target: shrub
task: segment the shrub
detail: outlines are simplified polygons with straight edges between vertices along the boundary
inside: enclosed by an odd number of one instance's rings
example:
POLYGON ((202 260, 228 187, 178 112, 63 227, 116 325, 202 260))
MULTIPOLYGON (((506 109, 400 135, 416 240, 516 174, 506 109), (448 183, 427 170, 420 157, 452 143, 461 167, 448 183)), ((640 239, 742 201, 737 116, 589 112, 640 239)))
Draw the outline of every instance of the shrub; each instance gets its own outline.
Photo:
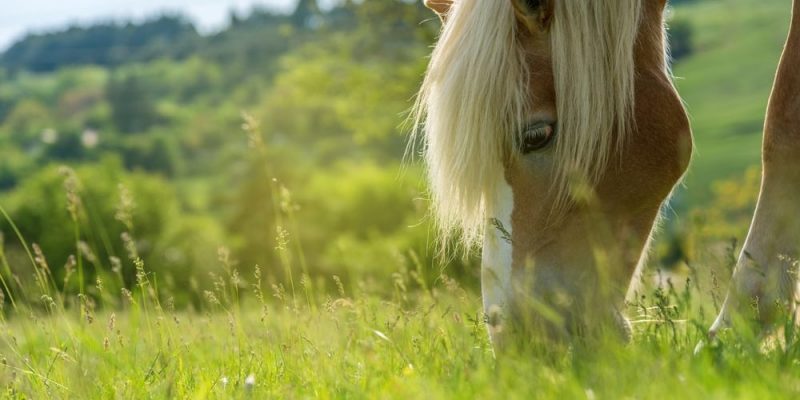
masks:
MULTIPOLYGON (((27 243, 35 243, 41 248, 57 287, 67 292, 76 291, 82 286, 90 295, 98 277, 107 285, 131 288, 136 284, 135 260, 138 256, 165 286, 161 287, 182 304, 192 299, 187 294, 190 280, 207 281, 207 272, 216 262, 216 248, 224 243, 221 228, 210 219, 190 216, 182 211, 177 194, 165 180, 151 175, 125 172, 117 159, 107 159, 100 163, 82 166, 75 169, 53 166, 43 169, 27 179, 4 201, 11 218, 27 243)), ((31 278, 30 264, 19 241, 10 239, 16 237, 9 221, 1 221, 0 228, 6 240, 7 251, 13 273, 24 283, 31 278)))

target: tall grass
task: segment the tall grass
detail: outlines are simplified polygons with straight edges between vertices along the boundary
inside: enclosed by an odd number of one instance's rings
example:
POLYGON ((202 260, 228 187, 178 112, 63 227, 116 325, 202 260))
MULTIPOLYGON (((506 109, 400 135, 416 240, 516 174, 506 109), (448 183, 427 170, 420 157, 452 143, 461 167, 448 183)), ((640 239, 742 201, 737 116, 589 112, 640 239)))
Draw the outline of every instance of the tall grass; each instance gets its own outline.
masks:
MULTIPOLYGON (((283 279, 270 279, 258 265, 245 277, 227 247, 218 248, 218 268, 212 272, 209 285, 192 288, 203 303, 193 309, 177 309, 171 295, 141 258, 132 217, 135 201, 122 186, 116 216, 125 229, 122 237, 128 254, 122 259, 99 260, 84 238, 102 233, 75 230, 75 257, 70 257, 62 278, 54 276, 42 249, 27 242, 3 208, 0 213, 15 233, 0 249, 0 306, 0 385, 6 398, 426 398, 791 398, 800 394, 800 341, 793 318, 787 316, 778 327, 780 340, 767 340, 746 330, 729 331, 694 354, 719 306, 737 247, 719 241, 699 215, 685 239, 693 250, 690 259, 675 271, 645 273, 644 288, 627 309, 635 330, 632 344, 610 341, 558 349, 538 346, 495 357, 485 331, 478 293, 442 271, 436 280, 426 281, 422 262, 398 263, 391 276, 358 276, 346 282, 336 276, 310 275, 305 259, 292 192, 275 179, 271 187, 274 202, 276 246, 283 279), (13 241, 26 250, 28 266, 11 265, 2 249, 13 241), (133 267, 136 281, 127 285, 121 271, 133 267), (87 276, 97 277, 91 285, 83 279, 87 276)), ((74 175, 64 169, 66 205, 75 221, 93 216, 74 175)), ((257 121, 246 116, 244 125, 254 152, 264 152, 257 121)))

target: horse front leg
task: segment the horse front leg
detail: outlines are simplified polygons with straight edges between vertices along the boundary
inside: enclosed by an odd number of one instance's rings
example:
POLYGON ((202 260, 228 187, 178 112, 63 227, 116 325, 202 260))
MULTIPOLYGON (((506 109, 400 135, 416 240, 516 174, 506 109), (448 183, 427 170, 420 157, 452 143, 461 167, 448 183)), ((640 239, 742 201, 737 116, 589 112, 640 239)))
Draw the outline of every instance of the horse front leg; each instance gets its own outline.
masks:
POLYGON ((794 0, 791 29, 780 63, 768 107, 763 140, 763 172, 761 189, 753 221, 735 270, 729 291, 720 313, 710 331, 711 338, 737 318, 757 323, 757 329, 767 330, 782 311, 794 309, 800 256, 800 0, 794 0))

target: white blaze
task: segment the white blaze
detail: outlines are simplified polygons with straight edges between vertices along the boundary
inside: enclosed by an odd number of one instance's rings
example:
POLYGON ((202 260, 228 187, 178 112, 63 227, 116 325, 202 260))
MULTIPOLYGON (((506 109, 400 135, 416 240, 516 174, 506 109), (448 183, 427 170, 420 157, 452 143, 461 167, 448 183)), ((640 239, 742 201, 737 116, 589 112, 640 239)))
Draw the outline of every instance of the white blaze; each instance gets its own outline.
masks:
MULTIPOLYGON (((497 317, 501 318, 506 309, 510 290, 512 266, 512 245, 511 240, 512 224, 511 217, 513 209, 513 195, 511 187, 501 178, 498 188, 498 192, 494 220, 487 224, 483 246, 481 280, 484 311, 490 322, 496 321, 497 317)), ((502 326, 493 326, 489 323, 489 330, 493 337, 501 330, 502 326)))

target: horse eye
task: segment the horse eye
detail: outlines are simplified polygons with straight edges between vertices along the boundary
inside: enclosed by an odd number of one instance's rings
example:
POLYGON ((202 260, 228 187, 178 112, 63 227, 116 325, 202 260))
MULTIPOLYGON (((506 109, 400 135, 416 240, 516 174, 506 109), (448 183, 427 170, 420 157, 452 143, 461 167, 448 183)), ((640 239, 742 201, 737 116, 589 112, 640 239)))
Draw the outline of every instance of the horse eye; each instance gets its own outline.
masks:
POLYGON ((526 3, 530 10, 535 10, 539 8, 541 4, 541 0, 526 0, 526 3))
POLYGON ((554 137, 554 127, 550 124, 541 122, 529 126, 523 130, 521 137, 520 150, 523 154, 527 154, 541 150, 548 146, 554 137))

